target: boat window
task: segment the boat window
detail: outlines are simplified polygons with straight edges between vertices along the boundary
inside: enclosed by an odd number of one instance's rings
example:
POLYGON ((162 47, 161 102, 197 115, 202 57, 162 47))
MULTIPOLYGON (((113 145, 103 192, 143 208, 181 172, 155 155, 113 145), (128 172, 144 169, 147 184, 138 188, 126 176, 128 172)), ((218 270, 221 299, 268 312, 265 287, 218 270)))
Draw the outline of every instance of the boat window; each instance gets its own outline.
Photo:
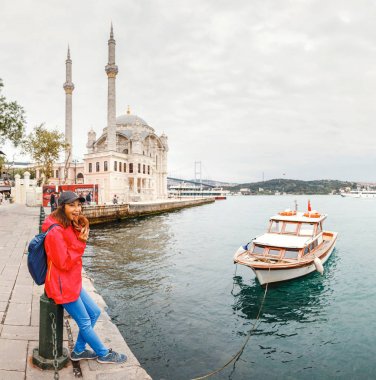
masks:
POLYGON ((281 252, 279 249, 276 249, 270 248, 268 252, 268 255, 275 256, 279 256, 281 252))
POLYGON ((298 256, 299 250, 297 249, 286 249, 285 251, 284 258, 292 259, 296 259, 298 256))
POLYGON ((309 252, 309 246, 306 246, 304 250, 304 255, 308 254, 309 252))
POLYGON ((256 245, 255 245, 253 249, 253 252, 251 253, 256 254, 263 254, 264 252, 264 247, 256 245))
POLYGON ((298 223, 293 223, 287 222, 285 223, 284 232, 286 234, 296 234, 298 225, 298 223))
POLYGON ((302 223, 301 226, 300 230, 299 235, 304 236, 312 236, 314 235, 315 223, 302 223))
POLYGON ((315 240, 309 245, 310 251, 312 251, 318 246, 318 242, 317 239, 315 240))
POLYGON ((283 223, 282 222, 277 220, 273 220, 271 225, 270 232, 275 233, 279 233, 281 232, 283 223))

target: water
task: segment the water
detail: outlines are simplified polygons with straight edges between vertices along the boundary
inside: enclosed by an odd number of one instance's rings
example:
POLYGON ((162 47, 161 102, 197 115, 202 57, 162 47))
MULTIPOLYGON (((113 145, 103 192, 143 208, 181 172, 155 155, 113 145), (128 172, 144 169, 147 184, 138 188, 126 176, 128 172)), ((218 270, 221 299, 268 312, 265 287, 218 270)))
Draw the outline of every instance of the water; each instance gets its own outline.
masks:
MULTIPOLYGON (((95 285, 107 302, 111 316, 139 361, 154 379, 191 379, 221 367, 239 350, 255 321, 264 293, 250 269, 232 264, 232 257, 237 247, 264 232, 269 217, 278 211, 294 205, 294 199, 298 200, 300 208, 306 208, 307 196, 231 197, 212 204, 171 213, 93 228, 87 254, 95 256, 84 259, 86 269, 95 280, 95 285)), ((219 379, 372 379, 376 370, 375 226, 376 200, 347 199, 336 196, 310 196, 312 208, 329 213, 325 228, 340 232, 334 253, 325 266, 323 277, 316 272, 297 280, 269 287, 258 326, 237 362, 212 378, 219 379)))

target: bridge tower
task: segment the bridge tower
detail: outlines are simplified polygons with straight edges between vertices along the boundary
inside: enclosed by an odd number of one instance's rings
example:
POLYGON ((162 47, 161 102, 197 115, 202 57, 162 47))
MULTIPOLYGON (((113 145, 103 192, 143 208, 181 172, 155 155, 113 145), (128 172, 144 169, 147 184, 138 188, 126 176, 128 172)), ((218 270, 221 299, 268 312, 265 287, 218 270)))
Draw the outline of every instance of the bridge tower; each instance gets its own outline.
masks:
POLYGON ((194 164, 194 176, 195 182, 199 182, 200 183, 200 187, 202 190, 202 165, 201 161, 195 161, 194 164))

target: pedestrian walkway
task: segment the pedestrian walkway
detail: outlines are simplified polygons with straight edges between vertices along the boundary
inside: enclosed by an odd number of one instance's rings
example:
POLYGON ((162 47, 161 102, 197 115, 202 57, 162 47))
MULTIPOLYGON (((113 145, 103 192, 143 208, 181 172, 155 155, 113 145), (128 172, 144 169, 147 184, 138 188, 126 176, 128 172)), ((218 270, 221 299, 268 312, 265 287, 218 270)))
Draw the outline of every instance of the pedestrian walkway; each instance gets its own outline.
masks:
MULTIPOLYGON (((27 258, 25 254, 29 240, 38 232, 39 214, 39 208, 31 208, 21 205, 8 204, 0 206, 0 380, 36 379, 53 379, 53 371, 43 371, 33 365, 31 360, 33 348, 38 347, 39 327, 39 299, 43 291, 43 286, 37 286, 33 283, 27 268, 27 258)), ((119 380, 123 379, 132 380, 142 380, 151 379, 132 353, 117 328, 111 321, 108 315, 105 311, 107 307, 103 299, 96 291, 91 280, 84 276, 84 287, 96 301, 103 311, 95 329, 107 346, 119 352, 124 352, 128 357, 128 361, 122 365, 106 364, 99 364, 94 360, 80 362, 84 380, 119 380)), ((70 361, 68 366, 59 371, 60 379, 75 379, 70 361)), ((74 321, 70 320, 73 336, 77 337, 77 329, 74 321)), ((66 331, 63 345, 67 347, 66 331)))

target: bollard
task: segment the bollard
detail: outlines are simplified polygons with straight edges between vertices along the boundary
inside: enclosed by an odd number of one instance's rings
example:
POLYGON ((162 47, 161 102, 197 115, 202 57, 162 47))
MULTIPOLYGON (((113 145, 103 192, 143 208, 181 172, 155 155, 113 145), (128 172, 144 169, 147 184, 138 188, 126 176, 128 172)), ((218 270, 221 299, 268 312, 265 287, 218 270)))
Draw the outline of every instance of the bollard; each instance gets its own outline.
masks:
POLYGON ((53 338, 52 320, 49 314, 53 313, 55 317, 56 327, 57 355, 56 359, 57 361, 57 369, 60 369, 64 367, 68 361, 68 350, 63 347, 63 324, 64 310, 61 305, 58 305, 44 294, 40 298, 40 313, 39 336, 39 348, 34 348, 33 352, 32 361, 37 366, 42 369, 54 369, 53 338))

